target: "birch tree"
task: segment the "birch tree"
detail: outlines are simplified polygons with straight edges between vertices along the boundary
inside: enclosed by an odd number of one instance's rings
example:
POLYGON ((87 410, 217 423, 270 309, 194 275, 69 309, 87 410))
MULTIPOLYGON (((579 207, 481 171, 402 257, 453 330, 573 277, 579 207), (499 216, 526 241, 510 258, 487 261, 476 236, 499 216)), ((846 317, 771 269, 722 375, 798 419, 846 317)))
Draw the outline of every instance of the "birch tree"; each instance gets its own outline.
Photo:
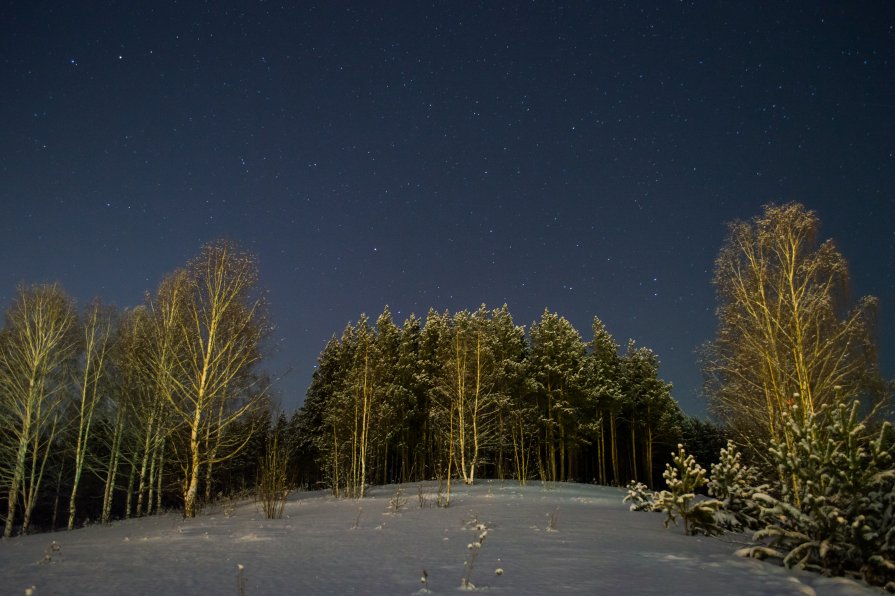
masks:
POLYGON ((164 449, 165 441, 176 428, 168 405, 175 392, 174 376, 176 359, 179 355, 177 327, 181 299, 185 292, 186 285, 182 275, 169 277, 160 287, 155 297, 147 298, 147 305, 133 310, 124 318, 120 335, 120 349, 116 351, 127 398, 121 404, 130 423, 131 457, 136 476, 137 495, 136 512, 138 516, 151 513, 159 500, 159 483, 163 470, 164 449))
POLYGON ((205 448, 204 436, 209 425, 214 425, 218 433, 252 410, 263 394, 256 392, 247 392, 239 383, 260 359, 260 344, 266 328, 263 318, 261 299, 253 294, 259 281, 256 259, 225 240, 207 244, 186 269, 189 293, 182 302, 183 316, 179 318, 179 333, 185 355, 176 361, 177 372, 171 380, 177 387, 168 398, 173 414, 185 425, 186 431, 183 487, 184 513, 187 517, 195 517, 202 468, 216 461, 222 461, 234 455, 245 442, 234 445, 212 458, 205 448))
POLYGON ((762 456, 771 440, 790 440, 781 416, 794 402, 805 417, 824 404, 883 394, 872 331, 877 299, 867 296, 850 309, 847 297, 848 269, 844 258, 831 240, 819 243, 819 218, 800 204, 767 205, 761 215, 748 222, 738 221, 729 225, 728 236, 715 263, 714 283, 717 295, 718 330, 714 341, 708 346, 703 359, 710 410, 729 426, 737 441, 749 447, 752 454, 762 456))
POLYGON ((4 481, 8 490, 6 518, 4 536, 9 538, 12 534, 21 498, 22 532, 27 532, 47 461, 59 428, 60 415, 71 368, 77 352, 77 339, 75 333, 77 319, 72 301, 58 285, 38 285, 18 288, 16 300, 6 313, 5 327, 0 335, 0 396, 3 422, 9 437, 13 459, 4 471, 4 481))
POLYGON ((460 311, 451 318, 446 313, 444 321, 450 321, 441 334, 438 352, 441 367, 436 376, 437 399, 433 403, 437 411, 435 416, 442 436, 443 446, 448 449, 449 467, 467 484, 473 484, 483 450, 495 437, 496 403, 494 392, 494 360, 491 348, 489 314, 484 305, 474 313, 460 311))

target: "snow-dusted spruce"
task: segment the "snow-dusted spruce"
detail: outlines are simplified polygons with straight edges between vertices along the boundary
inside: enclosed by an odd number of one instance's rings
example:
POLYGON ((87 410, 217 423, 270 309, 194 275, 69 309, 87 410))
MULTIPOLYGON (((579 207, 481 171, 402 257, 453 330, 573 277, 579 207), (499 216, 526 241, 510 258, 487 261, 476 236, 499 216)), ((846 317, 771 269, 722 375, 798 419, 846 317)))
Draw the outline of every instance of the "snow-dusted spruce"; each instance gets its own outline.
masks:
POLYGON ((654 511, 655 493, 649 489, 646 485, 640 482, 632 480, 627 487, 628 492, 622 502, 631 502, 630 511, 654 511))
POLYGON ((708 493, 722 502, 721 508, 717 513, 716 518, 717 524, 727 530, 736 531, 759 528, 760 508, 752 496, 757 492, 767 492, 767 486, 758 486, 758 476, 754 469, 743 463, 741 454, 733 441, 728 440, 726 447, 720 450, 719 461, 711 466, 711 475, 708 485, 708 493))
POLYGON ((695 460, 693 456, 686 453, 683 445, 679 444, 677 453, 673 454, 673 464, 666 464, 666 469, 663 475, 669 488, 658 493, 653 510, 665 512, 667 516, 665 523, 666 528, 672 521, 676 526, 678 515, 683 521, 684 533, 689 535, 699 533, 707 535, 721 533, 722 529, 716 524, 715 515, 723 503, 716 499, 697 498, 695 491, 708 483, 705 477, 706 471, 695 460))
POLYGON ((865 424, 859 420, 860 403, 855 402, 804 414, 796 407, 785 418, 791 440, 773 440, 770 451, 777 464, 780 477, 779 499, 767 494, 758 493, 755 498, 762 506, 761 517, 766 526, 755 534, 755 541, 766 540, 766 545, 743 550, 741 554, 759 557, 773 556, 781 558, 785 566, 813 570, 824 574, 857 576, 895 592, 895 512, 895 472, 892 461, 891 425, 885 423, 872 435, 865 424))

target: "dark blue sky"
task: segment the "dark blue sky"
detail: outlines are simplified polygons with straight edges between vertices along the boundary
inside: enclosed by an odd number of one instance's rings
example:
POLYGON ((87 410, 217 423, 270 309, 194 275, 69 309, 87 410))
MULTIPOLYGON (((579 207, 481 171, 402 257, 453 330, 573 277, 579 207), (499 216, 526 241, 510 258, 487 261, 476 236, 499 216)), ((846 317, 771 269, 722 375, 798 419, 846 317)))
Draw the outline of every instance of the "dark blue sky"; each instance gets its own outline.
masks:
POLYGON ((887 377, 895 374, 895 8, 888 2, 429 3, 96 2, 5 2, 0 13, 0 300, 5 309, 18 282, 58 281, 82 303, 95 296, 128 307, 211 240, 227 236, 258 254, 276 328, 268 366, 286 377, 275 387, 287 409, 300 404, 318 354, 328 338, 364 311, 375 317, 387 303, 399 320, 412 312, 508 305, 517 323, 528 325, 547 307, 567 317, 588 340, 591 318, 597 314, 622 345, 629 336, 657 351, 674 395, 689 413, 703 413, 695 349, 715 332, 712 266, 730 220, 752 218, 768 202, 798 201, 814 209, 851 264, 854 294, 879 296, 881 361, 887 377))

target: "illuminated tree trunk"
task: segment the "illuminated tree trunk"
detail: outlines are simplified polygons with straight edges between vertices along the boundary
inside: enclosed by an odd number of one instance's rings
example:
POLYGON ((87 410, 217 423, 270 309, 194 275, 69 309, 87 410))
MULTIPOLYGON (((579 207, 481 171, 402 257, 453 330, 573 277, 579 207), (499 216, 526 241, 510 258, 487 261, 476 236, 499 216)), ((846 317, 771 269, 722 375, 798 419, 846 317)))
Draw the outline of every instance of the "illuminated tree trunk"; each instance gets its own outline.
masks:
POLYGON ((184 499, 184 513, 185 517, 195 517, 197 510, 197 500, 200 471, 200 467, 199 432, 201 421, 201 416, 204 409, 204 401, 200 395, 196 402, 196 406, 194 412, 194 417, 190 426, 190 442, 189 440, 190 454, 189 466, 187 474, 188 483, 184 499))
POLYGON ((77 421, 78 425, 75 456, 73 484, 69 502, 68 530, 73 530, 76 516, 76 497, 87 451, 87 442, 90 436, 94 413, 100 399, 99 385, 104 374, 111 330, 111 321, 109 315, 102 316, 100 304, 94 304, 88 312, 84 330, 85 337, 84 350, 84 369, 80 384, 77 421))
POLYGON ((616 415, 614 411, 610 411, 610 445, 613 483, 617 485, 619 483, 618 468, 618 455, 616 429, 616 415))
POLYGON ((631 447, 632 473, 632 480, 637 480, 637 476, 636 437, 636 432, 635 428, 636 420, 635 414, 632 412, 630 425, 631 447))
POLYGON ((32 446, 32 454, 29 480, 25 485, 23 515, 22 533, 27 534, 30 524, 31 517, 37 498, 52 444, 53 444, 58 426, 58 414, 54 414, 46 442, 42 444, 41 437, 36 434, 32 446))
POLYGON ((161 437, 159 448, 159 456, 157 478, 156 503, 156 511, 160 512, 162 507, 163 483, 163 477, 165 458, 165 439, 161 437))
POLYGON ((101 518, 102 523, 108 523, 111 518, 111 511, 121 452, 121 445, 124 429, 125 414, 123 406, 119 406, 114 421, 112 442, 110 448, 109 458, 106 470, 101 518))

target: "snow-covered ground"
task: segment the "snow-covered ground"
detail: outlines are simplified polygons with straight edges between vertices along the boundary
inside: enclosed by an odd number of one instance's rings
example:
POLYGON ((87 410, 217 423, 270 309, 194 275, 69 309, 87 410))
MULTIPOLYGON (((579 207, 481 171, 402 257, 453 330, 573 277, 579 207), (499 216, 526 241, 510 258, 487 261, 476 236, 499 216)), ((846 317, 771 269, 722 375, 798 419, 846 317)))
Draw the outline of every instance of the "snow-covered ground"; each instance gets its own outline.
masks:
MULTIPOLYGON (((472 487, 455 486, 450 508, 421 507, 416 483, 401 487, 406 503, 397 514, 388 510, 396 487, 375 487, 363 501, 333 499, 328 493, 301 492, 291 495, 282 520, 265 520, 257 504, 248 501, 209 510, 196 519, 186 520, 176 513, 63 532, 20 537, 0 542, 0 594, 22 594, 33 585, 35 594, 155 594, 238 595, 238 566, 242 566, 246 594, 419 594, 427 588, 420 580, 425 569, 430 592, 440 594, 459 592, 470 545, 477 537, 476 522, 487 526, 487 535, 470 577, 479 591, 509 594, 875 594, 881 593, 854 582, 789 571, 774 565, 733 555, 743 536, 712 538, 684 536, 679 528, 664 529, 661 514, 629 512, 622 502, 624 490, 589 485, 559 484, 550 489, 537 484, 522 488, 513 483, 483 482, 472 487)), ((424 493, 434 502, 436 485, 423 484, 424 493)))

